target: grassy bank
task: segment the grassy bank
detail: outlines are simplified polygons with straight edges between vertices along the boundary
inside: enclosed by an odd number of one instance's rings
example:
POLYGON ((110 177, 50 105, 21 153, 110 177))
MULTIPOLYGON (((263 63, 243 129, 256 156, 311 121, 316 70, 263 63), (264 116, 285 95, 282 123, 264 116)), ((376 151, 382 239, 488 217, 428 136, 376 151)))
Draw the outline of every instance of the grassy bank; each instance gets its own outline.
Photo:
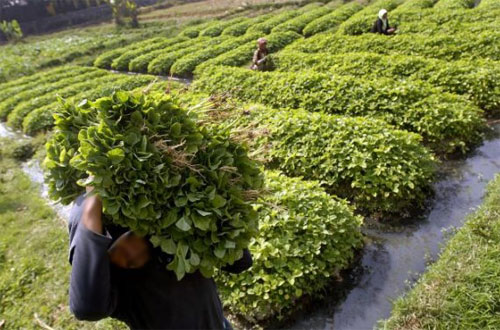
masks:
POLYGON ((116 329, 121 328, 118 322, 108 320, 96 323, 77 322, 69 312, 67 300, 68 294, 70 265, 67 260, 68 237, 64 220, 60 219, 39 195, 39 187, 31 182, 20 168, 20 164, 10 158, 5 145, 0 142, 0 324, 4 322, 2 329, 28 329, 39 328, 43 323, 56 329, 116 329))
POLYGON ((470 216, 466 224, 450 241, 437 262, 422 277, 413 289, 404 297, 396 301, 391 317, 379 327, 383 329, 500 329, 500 174, 489 185, 488 192, 483 205, 474 214, 470 216))

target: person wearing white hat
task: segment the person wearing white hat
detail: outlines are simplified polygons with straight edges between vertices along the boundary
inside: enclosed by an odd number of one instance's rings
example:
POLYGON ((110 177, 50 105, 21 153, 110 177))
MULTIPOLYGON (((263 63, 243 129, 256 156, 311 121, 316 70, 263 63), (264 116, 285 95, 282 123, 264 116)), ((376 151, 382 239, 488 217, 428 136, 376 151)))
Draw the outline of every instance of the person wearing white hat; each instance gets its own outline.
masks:
POLYGON ((386 9, 381 9, 378 14, 378 17, 372 29, 372 33, 376 33, 388 35, 393 35, 396 30, 395 28, 391 28, 389 25, 388 17, 388 13, 386 9))

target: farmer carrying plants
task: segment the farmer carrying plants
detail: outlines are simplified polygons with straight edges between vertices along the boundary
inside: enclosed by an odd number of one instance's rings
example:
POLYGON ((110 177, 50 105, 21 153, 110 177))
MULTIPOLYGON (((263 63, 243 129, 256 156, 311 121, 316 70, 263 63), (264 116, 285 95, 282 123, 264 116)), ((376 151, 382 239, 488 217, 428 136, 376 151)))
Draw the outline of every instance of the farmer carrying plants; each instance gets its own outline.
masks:
MULTIPOLYGON (((124 228, 117 226, 104 227, 102 220, 102 203, 96 195, 82 196, 75 201, 71 214, 69 226, 70 238, 70 260, 72 267, 70 286, 70 309, 78 319, 93 321, 108 317, 116 318, 123 321, 133 329, 232 329, 230 325, 223 315, 223 311, 213 279, 204 277, 198 272, 186 275, 182 280, 178 281, 174 272, 167 270, 165 265, 172 260, 170 256, 155 248, 144 238, 124 228)), ((227 272, 238 273, 249 268, 253 262, 249 253, 246 249, 242 258, 231 265, 224 268, 227 272)))
POLYGON ((391 28, 389 25, 388 17, 388 13, 386 9, 381 9, 378 14, 378 17, 372 28, 371 32, 376 33, 388 35, 391 35, 395 33, 396 29, 397 28, 391 28))
POLYGON ((259 38, 257 41, 257 49, 254 53, 252 63, 251 69, 253 70, 264 71, 266 68, 266 64, 268 52, 267 47, 267 39, 263 38, 259 38))
POLYGON ((149 95, 120 91, 91 103, 84 101, 77 105, 66 103, 54 113, 55 125, 54 133, 47 144, 46 168, 50 197, 65 204, 74 203, 69 222, 71 275, 70 288, 70 309, 78 319, 96 320, 109 316, 123 321, 133 329, 226 329, 231 327, 223 315, 222 308, 212 276, 219 271, 242 272, 251 266, 252 260, 247 248, 250 241, 257 233, 258 223, 253 203, 262 187, 263 179, 259 164, 247 156, 248 147, 230 138, 230 128, 220 127, 203 114, 183 109, 175 97, 158 93, 149 95))

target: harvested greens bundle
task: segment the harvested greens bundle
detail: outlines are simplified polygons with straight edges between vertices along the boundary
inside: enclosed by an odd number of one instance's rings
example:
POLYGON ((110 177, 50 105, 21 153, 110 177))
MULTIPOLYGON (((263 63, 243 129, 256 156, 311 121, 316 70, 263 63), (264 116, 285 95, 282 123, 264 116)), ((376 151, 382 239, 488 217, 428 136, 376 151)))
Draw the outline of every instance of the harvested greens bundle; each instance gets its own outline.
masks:
POLYGON ((46 166, 51 197, 67 204, 83 191, 83 186, 93 186, 95 192, 102 200, 106 221, 129 228, 140 235, 148 235, 153 245, 158 246, 165 252, 175 257, 167 268, 174 271, 179 280, 186 274, 199 270, 207 277, 212 275, 214 269, 238 260, 256 232, 257 226, 256 214, 252 207, 251 201, 262 184, 262 177, 257 163, 249 159, 246 147, 231 141, 228 131, 200 126, 194 115, 181 108, 171 96, 157 94, 150 96, 119 91, 110 97, 102 98, 94 102, 83 102, 75 107, 66 103, 55 116, 55 132, 47 146, 46 166))

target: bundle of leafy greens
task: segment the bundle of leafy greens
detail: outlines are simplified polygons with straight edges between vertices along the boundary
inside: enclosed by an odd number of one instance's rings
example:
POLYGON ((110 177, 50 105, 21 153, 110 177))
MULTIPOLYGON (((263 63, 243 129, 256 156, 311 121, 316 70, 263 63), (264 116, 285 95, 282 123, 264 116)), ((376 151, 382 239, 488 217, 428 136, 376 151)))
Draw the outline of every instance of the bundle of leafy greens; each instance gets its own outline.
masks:
POLYGON ((258 163, 248 157, 246 147, 231 140, 228 130, 212 129, 201 125, 194 114, 182 109, 174 97, 160 94, 144 95, 120 91, 91 103, 84 101, 78 105, 65 104, 55 115, 55 131, 47 145, 47 157, 45 161, 51 197, 67 204, 84 191, 84 186, 93 186, 95 192, 102 200, 106 222, 126 227, 139 234, 150 238, 151 243, 174 257, 167 268, 175 272, 179 280, 186 274, 199 270, 205 276, 211 276, 215 269, 238 260, 257 230, 257 219, 252 204, 263 182, 258 163))

